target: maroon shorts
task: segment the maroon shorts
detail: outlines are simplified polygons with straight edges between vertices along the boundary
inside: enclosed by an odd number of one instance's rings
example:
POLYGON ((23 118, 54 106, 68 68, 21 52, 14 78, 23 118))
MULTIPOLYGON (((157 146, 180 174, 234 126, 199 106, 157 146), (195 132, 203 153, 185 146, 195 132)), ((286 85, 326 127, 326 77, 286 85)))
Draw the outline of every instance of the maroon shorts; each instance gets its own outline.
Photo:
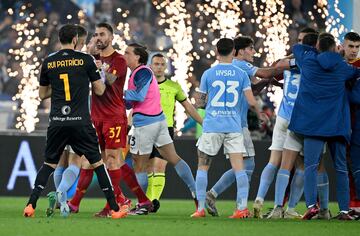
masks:
POLYGON ((96 132, 98 136, 100 148, 101 150, 110 149, 114 149, 125 148, 127 143, 127 124, 116 121, 93 121, 94 126, 96 130, 96 132))

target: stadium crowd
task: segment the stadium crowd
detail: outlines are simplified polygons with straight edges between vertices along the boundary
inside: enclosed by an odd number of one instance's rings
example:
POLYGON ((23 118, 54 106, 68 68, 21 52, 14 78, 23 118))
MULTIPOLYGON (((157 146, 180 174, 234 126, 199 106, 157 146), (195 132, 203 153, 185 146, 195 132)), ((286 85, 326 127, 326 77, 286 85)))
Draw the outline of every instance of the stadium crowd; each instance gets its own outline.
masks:
MULTIPOLYGON (((89 32, 89 36, 93 33, 95 24, 104 21, 116 26, 119 22, 128 23, 130 28, 130 40, 126 42, 137 42, 147 46, 150 51, 157 52, 166 52, 173 46, 170 38, 165 35, 164 30, 165 25, 158 24, 160 18, 159 13, 149 0, 120 1, 108 0, 91 0, 85 1, 79 0, 67 1, 67 4, 61 4, 57 1, 52 0, 30 1, 1 1, 0 6, 1 11, 0 16, 0 99, 9 101, 18 91, 18 86, 23 76, 19 61, 9 54, 9 49, 22 48, 22 44, 17 42, 18 32, 11 26, 17 23, 24 22, 25 16, 20 16, 21 7, 29 3, 27 13, 34 12, 34 19, 30 23, 30 28, 41 23, 46 18, 48 23, 43 25, 38 33, 41 40, 49 39, 48 44, 42 47, 41 51, 37 52, 35 48, 31 49, 37 54, 38 58, 42 58, 52 52, 58 50, 60 46, 56 38, 51 36, 55 34, 61 25, 65 23, 81 23, 89 32), (117 12, 118 7, 129 13, 125 19, 117 12), (86 13, 78 17, 78 13, 81 9, 86 13), (10 7, 13 11, 7 11, 10 7), (72 15, 71 19, 66 17, 72 15)), ((293 45, 297 40, 299 29, 305 26, 310 26, 319 30, 324 27, 323 20, 316 18, 314 22, 309 19, 308 11, 313 10, 314 1, 290 0, 284 1, 285 11, 293 21, 288 30, 290 40, 288 45, 293 45)), ((211 65, 214 59, 206 58, 207 49, 213 48, 211 42, 217 37, 216 32, 207 34, 207 42, 199 43, 200 34, 193 30, 193 50, 199 54, 200 59, 193 62, 194 68, 193 76, 187 79, 192 85, 189 96, 192 97, 195 88, 199 86, 199 81, 203 71, 211 65), (204 46, 205 50, 200 50, 200 46, 204 46)), ((257 97, 270 121, 259 127, 256 116, 250 110, 249 115, 249 127, 255 139, 271 139, 272 131, 275 121, 275 115, 273 103, 269 99, 267 95, 268 91, 264 89, 257 97)), ((241 1, 242 16, 247 20, 239 25, 240 34, 252 36, 255 42, 254 46, 256 51, 263 46, 263 39, 255 36, 260 27, 255 22, 251 21, 255 16, 253 9, 250 4, 245 1, 241 1)), ((203 29, 212 19, 208 17, 201 21, 193 17, 191 22, 194 29, 203 29)), ((195 1, 186 1, 186 7, 191 15, 195 15, 196 5, 206 1, 197 0, 195 1)), ((262 52, 260 57, 256 57, 254 64, 259 66, 263 64, 266 54, 262 52)), ((41 110, 49 106, 49 102, 43 102, 39 108, 41 110)), ((192 128, 188 134, 193 134, 196 130, 192 128)), ((171 66, 169 77, 174 70, 171 66)), ((116 33, 123 34, 115 29, 116 33)))

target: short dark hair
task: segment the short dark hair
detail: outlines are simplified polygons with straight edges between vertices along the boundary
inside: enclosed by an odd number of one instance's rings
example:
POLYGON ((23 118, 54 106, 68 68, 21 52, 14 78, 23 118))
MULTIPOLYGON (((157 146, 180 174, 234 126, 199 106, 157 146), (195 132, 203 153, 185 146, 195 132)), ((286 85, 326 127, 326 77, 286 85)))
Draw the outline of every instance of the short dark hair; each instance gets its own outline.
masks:
POLYGON ((112 35, 114 31, 111 25, 105 22, 100 22, 102 23, 98 23, 96 26, 96 28, 106 28, 112 35))
POLYGON ((230 54, 233 51, 234 47, 234 41, 232 39, 228 38, 223 38, 219 39, 216 45, 218 53, 222 56, 226 56, 230 54))
POLYGON ((78 37, 82 37, 87 35, 87 31, 83 26, 76 24, 74 25, 77 27, 77 31, 78 37))
POLYGON ((317 42, 318 38, 318 33, 307 33, 304 37, 302 41, 302 42, 304 45, 308 45, 314 47, 316 47, 317 42))
POLYGON ((160 53, 157 53, 153 55, 151 59, 151 63, 152 61, 155 57, 164 58, 166 57, 164 55, 160 53))
POLYGON ((146 47, 141 45, 137 43, 132 43, 127 46, 135 48, 134 49, 134 54, 140 56, 139 61, 140 64, 146 64, 148 60, 149 55, 146 49, 147 49, 146 47))
POLYGON ((317 31, 314 29, 310 27, 304 27, 306 28, 302 28, 300 31, 300 33, 317 33, 318 35, 318 31, 317 31))
POLYGON ((354 32, 349 32, 345 34, 344 39, 344 40, 348 40, 351 41, 356 42, 360 41, 360 35, 358 33, 354 32))
POLYGON ((58 34, 60 43, 63 44, 69 44, 72 42, 73 38, 78 36, 78 27, 72 24, 66 24, 61 27, 58 34))
POLYGON ((336 47, 336 43, 334 38, 332 37, 327 36, 325 37, 324 37, 320 39, 319 40, 319 51, 322 52, 331 51, 331 49, 336 47))
POLYGON ((335 41, 335 37, 330 33, 324 32, 322 33, 320 33, 318 37, 318 40, 321 40, 322 38, 329 37, 334 39, 335 41))
POLYGON ((239 36, 234 39, 235 56, 237 56, 240 49, 245 49, 245 48, 250 46, 254 44, 254 43, 253 39, 249 36, 239 36))

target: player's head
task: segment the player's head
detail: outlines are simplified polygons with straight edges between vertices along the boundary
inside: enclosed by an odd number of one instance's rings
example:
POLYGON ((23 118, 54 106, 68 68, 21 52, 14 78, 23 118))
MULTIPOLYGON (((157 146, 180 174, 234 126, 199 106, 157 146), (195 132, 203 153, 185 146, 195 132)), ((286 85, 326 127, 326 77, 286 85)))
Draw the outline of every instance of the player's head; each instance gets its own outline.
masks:
POLYGON ((124 57, 130 69, 133 70, 140 65, 144 65, 147 63, 148 59, 148 53, 145 47, 141 45, 136 43, 131 43, 133 44, 129 44, 125 51, 124 57))
POLYGON ((159 53, 157 53, 153 55, 151 59, 151 63, 150 66, 153 71, 156 78, 160 78, 164 77, 166 68, 166 60, 163 54, 159 53))
POLYGON ((72 45, 73 50, 74 49, 78 42, 78 27, 72 24, 66 24, 61 27, 58 34, 60 43, 63 45, 72 45))
POLYGON ((254 42, 252 38, 248 36, 239 36, 234 39, 235 55, 235 57, 242 57, 240 58, 249 62, 253 62, 254 60, 254 56, 256 52, 254 48, 254 42))
POLYGON ((360 46, 360 37, 358 33, 354 32, 348 32, 344 37, 343 47, 344 51, 344 56, 346 60, 351 61, 357 58, 359 52, 360 46))
POLYGON ((336 43, 334 37, 326 36, 320 38, 317 43, 317 48, 319 52, 325 52, 329 51, 331 52, 335 52, 336 48, 336 43))
POLYGON ((302 42, 302 44, 314 47, 316 47, 317 42, 318 38, 318 33, 308 33, 303 37, 302 42))
POLYGON ((83 26, 79 25, 75 25, 77 28, 78 37, 78 41, 75 47, 75 50, 82 50, 83 46, 84 47, 86 40, 87 36, 87 32, 85 28, 83 26))
POLYGON ((107 48, 108 47, 112 47, 113 33, 113 29, 111 25, 107 23, 103 22, 96 25, 94 37, 96 37, 96 46, 99 50, 103 50, 107 48))
POLYGON ((303 38, 304 38, 306 34, 310 33, 314 33, 318 34, 318 32, 314 29, 310 27, 306 27, 302 29, 301 29, 298 35, 298 43, 302 44, 301 43, 303 42, 303 38))
POLYGON ((234 47, 234 43, 232 39, 228 38, 222 38, 220 39, 219 39, 216 45, 218 55, 221 56, 228 56, 233 54, 234 47))

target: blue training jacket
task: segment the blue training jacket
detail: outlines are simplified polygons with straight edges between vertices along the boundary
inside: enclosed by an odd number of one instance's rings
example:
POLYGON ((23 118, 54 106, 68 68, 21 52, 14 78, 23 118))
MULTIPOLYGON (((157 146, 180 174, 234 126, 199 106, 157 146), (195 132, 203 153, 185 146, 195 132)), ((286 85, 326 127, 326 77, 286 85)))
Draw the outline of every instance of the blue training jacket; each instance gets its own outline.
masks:
POLYGON ((346 93, 345 82, 347 80, 355 78, 360 76, 360 70, 349 64, 344 60, 340 54, 333 52, 328 52, 318 53, 315 48, 305 45, 297 45, 293 46, 293 53, 301 72, 301 83, 288 129, 301 135, 323 137, 332 137, 341 136, 350 142, 350 115, 348 98, 346 93))

